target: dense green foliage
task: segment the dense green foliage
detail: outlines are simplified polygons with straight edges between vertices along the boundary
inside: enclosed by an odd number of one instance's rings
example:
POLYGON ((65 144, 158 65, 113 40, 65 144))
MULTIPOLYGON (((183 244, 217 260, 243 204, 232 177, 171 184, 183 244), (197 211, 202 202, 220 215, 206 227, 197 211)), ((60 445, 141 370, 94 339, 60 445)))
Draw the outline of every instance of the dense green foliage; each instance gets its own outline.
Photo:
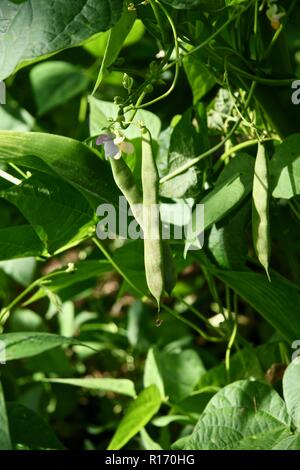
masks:
MULTIPOLYGON (((6 102, 0 109, 0 361, 0 449, 260 449, 300 449, 300 363, 298 359, 300 344, 300 80, 300 6, 297 0, 106 0, 0 0, 0 78, 6 84, 6 102), (120 237, 101 240, 96 236, 100 204, 111 204, 122 219, 119 198, 123 192, 130 204, 143 203, 145 207, 160 200, 161 210, 155 229, 159 235, 162 225, 173 219, 173 228, 185 225, 186 239, 131 240, 120 237), (179 214, 184 204, 193 210, 189 220, 182 221, 179 214), (204 204, 204 223, 198 212, 198 204, 204 204)), ((132 211, 138 222, 141 213, 132 211)))

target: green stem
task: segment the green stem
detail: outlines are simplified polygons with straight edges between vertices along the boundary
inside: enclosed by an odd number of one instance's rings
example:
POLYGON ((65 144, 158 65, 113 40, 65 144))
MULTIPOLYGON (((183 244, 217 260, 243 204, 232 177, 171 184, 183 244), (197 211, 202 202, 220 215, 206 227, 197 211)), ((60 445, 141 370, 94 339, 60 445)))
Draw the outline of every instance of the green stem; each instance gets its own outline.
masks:
POLYGON ((237 13, 232 15, 226 22, 222 24, 222 26, 218 29, 209 37, 205 40, 199 45, 195 47, 184 56, 188 56, 196 52, 206 46, 216 37, 232 22, 238 17, 245 11, 249 8, 249 4, 244 10, 242 13, 239 8, 237 12, 237 13))
POLYGON ((177 34, 175 26, 173 21, 165 7, 156 0, 157 3, 165 15, 169 22, 171 26, 174 38, 176 58, 175 67, 175 73, 174 78, 172 84, 168 90, 162 95, 138 107, 137 109, 142 109, 152 105, 166 98, 172 93, 175 88, 178 79, 179 73, 179 61, 180 57, 179 52, 179 47, 177 34))
POLYGON ((147 297, 147 295, 134 285, 122 270, 116 263, 108 252, 100 242, 98 239, 94 238, 92 240, 93 242, 100 250, 111 264, 114 268, 124 279, 127 283, 129 285, 142 297, 147 297))
MULTIPOLYGON (((180 167, 176 170, 170 173, 164 177, 160 179, 160 184, 164 183, 183 173, 203 159, 213 154, 221 148, 222 148, 227 141, 231 138, 242 122, 242 118, 239 118, 227 135, 221 142, 199 156, 195 158, 190 160, 185 164, 180 167)), ((245 104, 245 110, 247 109, 251 101, 256 85, 254 81, 251 86, 247 100, 245 104)))
POLYGON ((170 308, 165 305, 162 305, 161 308, 174 317, 187 325, 194 330, 207 341, 216 343, 223 342, 223 339, 209 336, 203 330, 197 326, 192 322, 181 315, 179 315, 176 313, 170 308))
POLYGON ((160 13, 157 7, 156 2, 155 0, 150 0, 150 4, 152 8, 154 15, 160 30, 162 38, 162 44, 164 47, 167 43, 167 38, 164 27, 163 26, 161 18, 160 13))
POLYGON ((201 320, 209 327, 211 328, 215 328, 219 335, 220 334, 221 334, 220 330, 212 326, 208 319, 200 312, 194 307, 187 302, 182 298, 178 296, 175 296, 176 299, 181 302, 188 308, 201 320))
POLYGON ((225 360, 225 369, 226 369, 228 384, 230 381, 230 361, 231 351, 235 341, 238 329, 237 316, 236 316, 232 332, 228 344, 226 351, 225 360))
MULTIPOLYGON (((250 147, 257 145, 258 141, 258 139, 254 139, 243 142, 231 147, 225 151, 216 163, 215 167, 214 168, 216 172, 219 169, 222 164, 229 156, 247 148, 250 147)), ((275 138, 269 138, 261 139, 260 142, 263 143, 269 141, 275 141, 282 142, 280 141, 282 140, 277 137, 273 137, 275 138)))
POLYGON ((28 175, 24 172, 16 165, 15 164, 10 162, 9 165, 25 179, 28 179, 28 175))
MULTIPOLYGON (((293 82, 295 78, 281 79, 272 79, 255 75, 251 73, 244 70, 228 61, 227 63, 228 69, 237 74, 237 76, 243 77, 247 79, 260 84, 269 86, 274 87, 285 87, 290 86, 293 82)), ((223 57, 221 57, 217 54, 210 48, 206 48, 207 53, 219 64, 223 64, 223 57)))
POLYGON ((44 276, 34 281, 23 291, 7 306, 0 312, 0 324, 3 319, 6 315, 8 313, 28 294, 36 287, 41 287, 45 282, 50 280, 54 277, 67 272, 67 271, 68 270, 64 269, 63 270, 57 271, 54 272, 44 276))

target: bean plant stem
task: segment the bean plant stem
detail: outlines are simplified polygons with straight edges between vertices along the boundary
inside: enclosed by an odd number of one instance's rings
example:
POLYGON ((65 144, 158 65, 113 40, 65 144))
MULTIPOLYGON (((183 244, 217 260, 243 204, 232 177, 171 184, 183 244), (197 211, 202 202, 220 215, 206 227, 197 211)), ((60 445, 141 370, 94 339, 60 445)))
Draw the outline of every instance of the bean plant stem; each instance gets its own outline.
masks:
MULTIPOLYGON (((164 177, 160 179, 160 185, 166 182, 183 173, 203 159, 213 154, 223 147, 226 142, 231 138, 242 122, 242 118, 240 117, 224 139, 219 143, 210 149, 199 156, 194 158, 190 160, 185 164, 180 167, 176 170, 170 173, 164 177)), ((247 100, 245 104, 245 111, 249 105, 256 87, 256 82, 252 82, 252 83, 247 100)))
POLYGON ((124 279, 137 293, 143 297, 147 297, 145 293, 143 292, 130 281, 130 280, 118 265, 113 259, 103 245, 98 239, 94 238, 92 240, 93 242, 100 250, 111 264, 114 268, 124 279))
POLYGON ((0 325, 7 313, 8 313, 22 300, 26 297, 26 295, 30 293, 34 288, 43 286, 43 283, 49 281, 56 276, 63 274, 67 272, 67 268, 65 268, 65 269, 57 271, 41 277, 32 282, 28 287, 24 290, 7 306, 0 312, 0 325))
POLYGON ((172 93, 175 88, 178 79, 179 73, 179 59, 180 59, 178 39, 176 29, 173 20, 164 6, 156 0, 156 2, 165 15, 169 22, 173 33, 174 39, 176 57, 175 68, 175 73, 174 78, 172 84, 168 90, 162 95, 142 105, 138 106, 138 109, 142 109, 146 107, 150 106, 166 98, 172 93))

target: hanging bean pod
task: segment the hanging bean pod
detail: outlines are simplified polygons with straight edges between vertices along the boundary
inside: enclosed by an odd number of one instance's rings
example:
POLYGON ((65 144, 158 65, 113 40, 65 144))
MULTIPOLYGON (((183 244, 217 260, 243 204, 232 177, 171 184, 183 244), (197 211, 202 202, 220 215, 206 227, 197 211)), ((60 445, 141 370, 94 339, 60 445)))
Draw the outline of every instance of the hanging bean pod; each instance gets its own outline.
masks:
POLYGON ((263 144, 259 143, 256 159, 253 184, 252 203, 252 230, 254 249, 261 264, 264 268, 269 279, 269 260, 270 252, 269 201, 269 188, 268 159, 266 150, 263 144))
POLYGON ((143 203, 144 217, 143 221, 144 229, 144 258, 147 283, 150 291, 156 300, 158 305, 158 310, 160 307, 160 301, 163 294, 165 285, 164 272, 164 264, 163 245, 161 235, 161 229, 158 194, 159 177, 153 153, 151 137, 150 133, 144 126, 142 129, 142 173, 143 203))

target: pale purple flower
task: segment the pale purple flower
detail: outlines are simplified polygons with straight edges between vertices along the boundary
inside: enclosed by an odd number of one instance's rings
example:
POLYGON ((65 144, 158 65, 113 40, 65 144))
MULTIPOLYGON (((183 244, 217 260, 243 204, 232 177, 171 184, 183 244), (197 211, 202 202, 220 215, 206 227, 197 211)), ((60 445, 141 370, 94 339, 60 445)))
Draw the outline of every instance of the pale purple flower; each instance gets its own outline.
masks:
POLYGON ((125 141, 124 137, 117 135, 113 133, 105 133, 107 134, 102 134, 98 137, 96 141, 96 145, 104 145, 105 158, 109 158, 118 159, 122 157, 122 152, 128 154, 132 154, 134 151, 134 146, 130 143, 125 141))

